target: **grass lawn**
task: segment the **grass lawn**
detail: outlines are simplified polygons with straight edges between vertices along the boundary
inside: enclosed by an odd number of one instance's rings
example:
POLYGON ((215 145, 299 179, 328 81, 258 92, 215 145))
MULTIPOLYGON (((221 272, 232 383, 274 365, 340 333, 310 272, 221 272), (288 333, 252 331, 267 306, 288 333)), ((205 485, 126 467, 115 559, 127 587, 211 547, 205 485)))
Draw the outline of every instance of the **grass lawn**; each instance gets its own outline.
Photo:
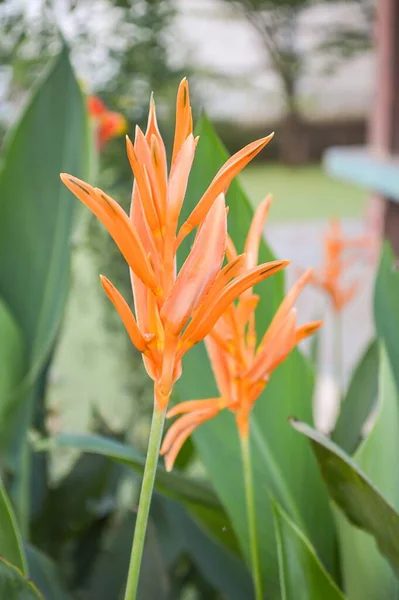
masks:
POLYGON ((323 170, 321 165, 309 165, 297 168, 291 168, 276 164, 260 164, 247 166, 240 177, 242 183, 252 202, 256 204, 271 192, 274 197, 270 218, 274 220, 285 220, 316 219, 336 217, 355 217, 362 216, 367 198, 367 192, 350 184, 330 178, 323 170))

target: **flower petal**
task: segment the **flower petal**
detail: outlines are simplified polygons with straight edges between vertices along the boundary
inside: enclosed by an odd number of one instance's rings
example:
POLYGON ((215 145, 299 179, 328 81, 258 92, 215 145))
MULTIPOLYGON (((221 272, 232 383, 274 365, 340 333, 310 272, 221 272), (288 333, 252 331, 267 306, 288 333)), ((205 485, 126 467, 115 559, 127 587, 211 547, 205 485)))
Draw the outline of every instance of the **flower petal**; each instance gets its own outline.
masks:
POLYGON ((74 195, 80 200, 96 215, 106 228, 114 240, 129 265, 140 279, 157 294, 161 293, 160 289, 153 270, 141 242, 132 226, 128 217, 121 207, 111 198, 98 188, 94 188, 77 178, 67 174, 61 174, 61 179, 74 195))
POLYGON ((255 212, 247 238, 244 250, 246 257, 245 265, 247 269, 253 268, 257 265, 260 242, 261 241, 265 223, 272 200, 272 196, 268 195, 264 201, 260 203, 255 212))
POLYGON ((140 194, 141 201, 146 219, 150 228, 154 233, 159 235, 161 230, 159 219, 152 196, 150 182, 144 165, 140 164, 134 147, 128 136, 126 136, 126 147, 130 165, 132 169, 136 184, 140 194))
POLYGON ((273 138, 274 132, 268 136, 255 141, 249 144, 231 157, 227 161, 218 172, 200 200, 180 229, 177 241, 178 244, 204 219, 212 204, 215 197, 221 193, 226 193, 231 182, 234 178, 273 138))
POLYGON ((297 344, 304 339, 309 336, 313 334, 323 325, 323 321, 313 321, 315 322, 310 322, 303 325, 296 330, 295 337, 295 344, 297 344))
MULTIPOLYGON (((190 413, 196 411, 215 407, 221 405, 221 398, 217 397, 215 398, 211 398, 200 400, 192 400, 186 401, 179 403, 170 409, 167 414, 167 418, 171 418, 183 414, 190 413)), ((222 408, 225 406, 219 406, 222 408)))
POLYGON ((172 288, 162 307, 161 316, 167 328, 175 334, 180 333, 194 309, 198 306, 213 284, 219 272, 224 257, 227 231, 227 224, 224 197, 221 193, 214 203, 197 235, 189 255, 184 263, 172 288))
POLYGON ((192 116, 190 104, 188 81, 184 77, 179 86, 177 95, 176 106, 176 119, 174 141, 172 157, 172 166, 182 146, 186 139, 192 132, 192 116))
POLYGON ((140 352, 144 352, 148 351, 147 341, 144 338, 138 327, 132 311, 126 301, 120 293, 110 281, 106 277, 101 275, 100 277, 101 283, 108 297, 114 305, 122 321, 133 344, 140 352))
POLYGON ((247 289, 252 287, 256 284, 284 268, 289 264, 289 261, 272 261, 267 263, 262 264, 248 272, 238 277, 227 285, 222 292, 214 301, 206 312, 200 319, 195 316, 187 328, 182 337, 182 342, 189 342, 193 345, 202 339, 208 334, 227 307, 232 302, 247 289))
POLYGON ((265 345, 269 344, 270 339, 274 337, 276 330, 279 329, 294 305, 299 295, 305 286, 310 281, 313 272, 312 269, 307 269, 299 278, 285 297, 280 305, 273 318, 271 323, 259 345, 257 352, 260 353, 265 345))

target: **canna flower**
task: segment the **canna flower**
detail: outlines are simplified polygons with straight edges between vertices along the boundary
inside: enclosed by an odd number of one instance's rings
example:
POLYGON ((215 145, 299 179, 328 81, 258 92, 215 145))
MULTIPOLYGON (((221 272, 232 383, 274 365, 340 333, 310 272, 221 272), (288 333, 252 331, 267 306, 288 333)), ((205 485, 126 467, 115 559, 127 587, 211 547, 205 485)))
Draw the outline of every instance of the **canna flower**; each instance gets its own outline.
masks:
MULTIPOLYGON (((216 416, 221 410, 228 409, 234 413, 239 433, 242 438, 247 438, 249 434, 249 419, 252 408, 267 384, 272 373, 301 340, 315 332, 322 325, 320 321, 312 322, 298 327, 296 321, 296 311, 294 305, 299 294, 312 275, 310 270, 301 276, 282 302, 265 334, 258 345, 255 327, 255 310, 260 298, 249 287, 240 295, 237 303, 228 306, 205 339, 205 344, 220 395, 214 398, 182 402, 168 411, 167 417, 180 416, 169 429, 162 444, 161 452, 165 457, 166 470, 171 470, 178 453, 185 441, 198 426, 216 416)), ((227 247, 229 263, 233 269, 240 268, 243 272, 256 268, 259 246, 271 199, 267 197, 255 213, 246 242, 243 255, 238 255, 230 238, 227 247)))
POLYGON ((364 251, 371 251, 373 241, 367 236, 362 236, 350 238, 344 236, 339 220, 332 220, 329 225, 329 229, 324 238, 324 256, 323 263, 318 272, 314 272, 311 277, 310 282, 325 291, 329 297, 333 307, 336 312, 340 312, 354 297, 360 286, 360 281, 355 281, 348 285, 344 283, 344 278, 349 268, 359 260, 364 251))
POLYGON ((222 267, 227 241, 227 213, 224 194, 233 178, 270 140, 272 135, 251 143, 229 159, 216 175, 187 220, 178 231, 178 223, 197 144, 192 132, 192 119, 187 80, 183 78, 177 94, 175 135, 170 169, 168 174, 165 147, 158 128, 154 103, 151 99, 147 129, 144 134, 137 126, 134 144, 127 137, 127 152, 134 178, 130 215, 126 214, 116 202, 101 190, 67 174, 61 174, 62 181, 101 221, 115 241, 130 268, 135 314, 115 286, 106 277, 101 276, 102 286, 118 313, 134 346, 141 352, 148 375, 154 380, 155 405, 161 410, 166 408, 175 381, 180 377, 182 356, 209 333, 221 315, 238 296, 262 280, 285 267, 288 261, 275 261, 244 269, 242 257, 222 267), (197 230, 191 249, 178 274, 176 270, 176 254, 179 243, 194 226, 197 230))
POLYGON ((96 96, 93 95, 88 97, 88 108, 89 114, 96 124, 96 140, 97 148, 100 152, 109 140, 124 134, 127 132, 127 121, 121 113, 108 110, 107 106, 96 96))

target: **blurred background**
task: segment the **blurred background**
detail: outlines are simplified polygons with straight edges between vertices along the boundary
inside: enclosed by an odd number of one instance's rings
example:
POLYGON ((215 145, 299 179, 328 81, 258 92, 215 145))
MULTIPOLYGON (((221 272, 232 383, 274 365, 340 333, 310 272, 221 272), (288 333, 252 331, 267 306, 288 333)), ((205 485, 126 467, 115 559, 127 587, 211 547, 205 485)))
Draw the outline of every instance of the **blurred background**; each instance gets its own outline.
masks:
MULTIPOLYGON (((371 223, 378 228, 379 208, 365 189, 330 176, 321 162, 325 151, 332 146, 354 146, 365 145, 376 85, 376 51, 374 45, 376 3, 371 0, 341 1, 275 0, 32 0, 3 0, 0 4, 0 123, 2 136, 23 105, 25 97, 49 61, 59 51, 63 38, 70 47, 72 60, 82 88, 128 119, 128 132, 133 135, 135 123, 144 126, 150 92, 154 91, 162 133, 168 143, 173 135, 175 90, 182 75, 188 75, 197 119, 203 110, 211 119, 230 153, 254 139, 276 130, 275 139, 244 172, 240 180, 254 206, 271 191, 275 197, 266 231, 267 239, 278 255, 293 260, 290 278, 297 276, 297 268, 320 264, 323 239, 327 218, 341 218, 345 232, 356 235, 371 223)), ((48 395, 52 428, 87 430, 95 406, 112 428, 120 428, 131 418, 137 444, 146 440, 146 428, 139 425, 150 410, 151 385, 141 368, 141 358, 131 349, 121 323, 99 289, 98 272, 109 274, 127 290, 129 283, 125 266, 111 240, 94 218, 82 211, 74 237, 71 289, 60 340, 51 372, 48 395)), ((95 182, 127 207, 129 202, 132 180, 122 138, 114 137, 102 147, 95 182)), ((363 292, 345 313, 346 367, 351 367, 371 334, 370 295, 373 266, 361 272, 363 292)), ((327 318, 321 357, 321 383, 326 397, 332 387, 329 324, 327 318)), ((326 311, 316 292, 305 293, 299 308, 302 318, 318 318, 326 311)))

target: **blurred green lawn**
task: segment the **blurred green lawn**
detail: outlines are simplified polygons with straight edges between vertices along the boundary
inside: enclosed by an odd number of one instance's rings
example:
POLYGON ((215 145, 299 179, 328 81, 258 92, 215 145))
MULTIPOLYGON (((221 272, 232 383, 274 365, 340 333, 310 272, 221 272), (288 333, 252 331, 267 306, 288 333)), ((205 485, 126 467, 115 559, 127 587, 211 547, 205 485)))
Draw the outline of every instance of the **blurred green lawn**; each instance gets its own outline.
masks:
POLYGON ((349 184, 330 178, 319 165, 310 165, 294 168, 276 164, 259 164, 246 167, 241 175, 240 180, 253 203, 257 204, 269 193, 273 193, 274 199, 270 214, 272 220, 285 220, 318 219, 336 217, 357 217, 362 216, 367 198, 367 192, 349 184))

